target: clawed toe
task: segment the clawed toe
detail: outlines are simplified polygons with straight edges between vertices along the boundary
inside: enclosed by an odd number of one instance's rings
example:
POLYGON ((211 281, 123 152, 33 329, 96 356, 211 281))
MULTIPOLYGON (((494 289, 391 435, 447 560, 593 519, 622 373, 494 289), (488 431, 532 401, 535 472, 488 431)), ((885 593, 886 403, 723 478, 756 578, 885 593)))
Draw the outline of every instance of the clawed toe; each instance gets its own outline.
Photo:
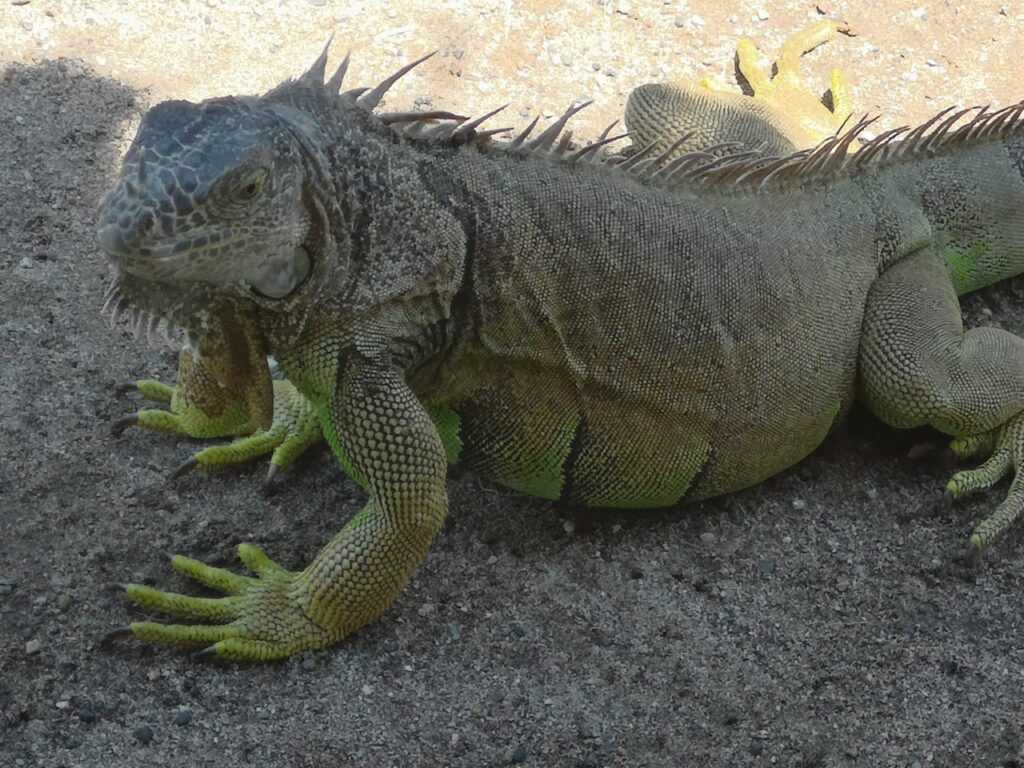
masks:
POLYGON ((122 417, 116 420, 111 424, 110 429, 113 436, 120 437, 128 427, 137 426, 139 423, 139 417, 137 413, 122 417))
POLYGON ((173 470, 169 476, 169 480, 176 480, 187 474, 197 467, 199 463, 198 459, 194 456, 193 456, 183 462, 173 470))

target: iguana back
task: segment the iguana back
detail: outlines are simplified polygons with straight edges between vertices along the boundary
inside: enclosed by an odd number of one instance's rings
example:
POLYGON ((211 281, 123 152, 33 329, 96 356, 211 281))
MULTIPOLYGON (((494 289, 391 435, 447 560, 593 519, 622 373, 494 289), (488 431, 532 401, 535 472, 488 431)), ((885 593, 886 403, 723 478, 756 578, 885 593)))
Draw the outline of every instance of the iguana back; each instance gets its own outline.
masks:
POLYGON ((818 444, 853 399, 859 332, 867 292, 876 274, 873 216, 869 206, 838 223, 827 211, 851 195, 843 188, 828 194, 793 194, 787 219, 769 218, 757 196, 723 192, 698 195, 652 187, 612 167, 595 169, 551 162, 528 163, 502 154, 456 153, 438 165, 440 175, 462 179, 478 210, 473 250, 451 323, 457 340, 439 366, 411 379, 412 388, 428 407, 458 413, 462 457, 476 471, 525 492, 584 505, 658 506, 729 491, 755 483, 804 457, 818 444), (847 245, 830 260, 820 259, 820 242, 831 236, 847 245))

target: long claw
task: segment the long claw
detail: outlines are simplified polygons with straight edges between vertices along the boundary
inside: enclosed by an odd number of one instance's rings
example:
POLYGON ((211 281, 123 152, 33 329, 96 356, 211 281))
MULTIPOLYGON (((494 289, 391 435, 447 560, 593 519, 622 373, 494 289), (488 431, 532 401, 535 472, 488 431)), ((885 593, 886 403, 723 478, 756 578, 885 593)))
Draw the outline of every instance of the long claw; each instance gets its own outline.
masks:
POLYGON ((139 416, 137 413, 122 417, 114 421, 111 425, 111 434, 117 437, 120 437, 125 429, 131 426, 137 426, 139 423, 139 416))
POLYGON ((123 396, 138 389, 137 383, 133 381, 126 381, 124 382, 120 382, 114 385, 114 393, 118 396, 123 396))
POLYGON ((280 470, 280 467, 276 464, 271 463, 268 468, 267 474, 262 484, 262 491, 265 496, 270 496, 276 491, 277 487, 276 483, 274 481, 280 470))
POLYGON ((180 464, 169 476, 169 480, 174 480, 178 479, 198 466, 198 461, 194 455, 180 464))
POLYGON ((213 658, 215 659, 219 657, 217 646, 217 644, 212 644, 200 650, 196 651, 191 654, 191 657, 195 659, 204 659, 213 658))
POLYGON ((125 638, 134 637, 134 633, 131 626, 123 626, 110 630, 101 637, 100 642, 100 647, 108 647, 118 641, 125 638))

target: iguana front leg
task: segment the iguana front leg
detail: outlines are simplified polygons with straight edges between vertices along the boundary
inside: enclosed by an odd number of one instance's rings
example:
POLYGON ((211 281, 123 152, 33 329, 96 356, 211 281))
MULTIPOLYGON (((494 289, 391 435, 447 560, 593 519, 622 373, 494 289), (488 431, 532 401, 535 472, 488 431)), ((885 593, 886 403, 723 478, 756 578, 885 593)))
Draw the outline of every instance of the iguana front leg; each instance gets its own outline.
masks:
POLYGON ((168 403, 170 410, 146 409, 118 420, 113 426, 114 433, 119 434, 130 425, 197 438, 243 436, 231 443, 209 447, 196 453, 174 471, 175 476, 191 468, 214 469, 245 462, 272 452, 267 482, 321 438, 319 425, 313 406, 288 381, 273 381, 267 364, 266 347, 254 322, 249 318, 227 315, 217 319, 218 330, 202 335, 196 349, 183 349, 179 357, 177 385, 171 386, 152 379, 144 379, 121 386, 122 391, 136 389, 149 400, 168 403))
POLYGON ((953 448, 960 456, 989 456, 980 468, 956 473, 946 487, 953 498, 991 486, 1008 474, 1015 473, 1006 499, 993 514, 977 525, 970 539, 973 550, 978 554, 1024 515, 1024 339, 997 328, 977 328, 964 332, 957 297, 943 256, 926 248, 888 269, 873 285, 866 308, 860 354, 861 395, 873 412, 893 426, 906 428, 927 425, 954 436, 953 448))
POLYGON ((260 549, 242 544, 238 553, 258 577, 243 577, 178 556, 172 562, 177 571, 230 594, 225 598, 207 599, 163 592, 139 585, 127 585, 127 597, 145 608, 222 624, 212 625, 166 625, 149 622, 131 624, 131 631, 142 640, 183 645, 211 645, 208 652, 227 659, 256 661, 283 658, 302 650, 327 646, 376 618, 393 602, 427 552, 446 515, 446 454, 435 426, 398 371, 383 362, 351 352, 340 361, 334 392, 324 411, 323 429, 344 468, 371 494, 367 504, 302 571, 290 572, 273 563, 260 549))

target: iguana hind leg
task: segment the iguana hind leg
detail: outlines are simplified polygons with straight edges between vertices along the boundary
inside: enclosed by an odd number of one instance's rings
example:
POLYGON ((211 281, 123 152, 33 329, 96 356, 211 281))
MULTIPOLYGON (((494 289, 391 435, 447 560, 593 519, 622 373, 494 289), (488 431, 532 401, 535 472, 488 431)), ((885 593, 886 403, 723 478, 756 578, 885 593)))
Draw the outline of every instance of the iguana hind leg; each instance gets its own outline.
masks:
POLYGON ((860 352, 860 392, 870 409, 886 422, 899 428, 929 425, 955 437, 953 450, 961 455, 991 455, 978 469, 959 472, 948 482, 947 491, 953 498, 991 486, 1010 473, 1015 473, 1006 499, 993 514, 977 525, 971 537, 972 547, 980 553, 1024 514, 1024 339, 997 328, 963 329, 958 301, 943 257, 930 249, 925 249, 886 270, 873 285, 866 308, 860 352))

